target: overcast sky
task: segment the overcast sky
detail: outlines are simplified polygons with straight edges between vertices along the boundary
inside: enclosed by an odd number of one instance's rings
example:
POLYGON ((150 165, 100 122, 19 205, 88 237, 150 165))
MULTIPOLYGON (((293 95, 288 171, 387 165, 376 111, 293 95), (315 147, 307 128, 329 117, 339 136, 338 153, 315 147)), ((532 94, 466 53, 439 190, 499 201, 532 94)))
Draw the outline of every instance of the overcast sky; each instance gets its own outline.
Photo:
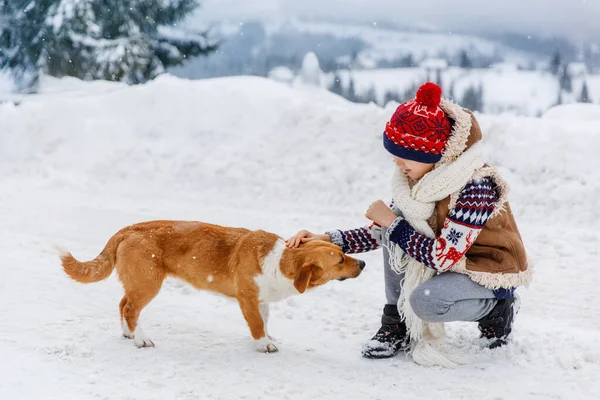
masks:
POLYGON ((410 1, 400 0, 201 0, 203 5, 200 14, 216 21, 224 18, 245 20, 261 17, 283 18, 287 17, 351 19, 355 21, 381 21, 386 20, 420 26, 430 25, 444 30, 514 32, 526 34, 563 35, 575 39, 590 38, 600 39, 600 0, 414 0, 410 1))

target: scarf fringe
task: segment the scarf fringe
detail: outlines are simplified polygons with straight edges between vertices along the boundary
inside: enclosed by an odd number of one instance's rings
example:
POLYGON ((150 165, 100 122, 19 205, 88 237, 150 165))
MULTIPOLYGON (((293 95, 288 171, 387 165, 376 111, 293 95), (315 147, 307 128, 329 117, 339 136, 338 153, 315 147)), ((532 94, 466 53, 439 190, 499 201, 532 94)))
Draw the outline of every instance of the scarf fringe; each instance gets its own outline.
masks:
POLYGON ((452 352, 450 352, 444 348, 443 342, 431 340, 424 340, 417 343, 414 348, 410 353, 413 359, 417 364, 428 367, 433 366, 439 366, 450 369, 454 369, 462 365, 468 364, 469 360, 467 356, 452 352))

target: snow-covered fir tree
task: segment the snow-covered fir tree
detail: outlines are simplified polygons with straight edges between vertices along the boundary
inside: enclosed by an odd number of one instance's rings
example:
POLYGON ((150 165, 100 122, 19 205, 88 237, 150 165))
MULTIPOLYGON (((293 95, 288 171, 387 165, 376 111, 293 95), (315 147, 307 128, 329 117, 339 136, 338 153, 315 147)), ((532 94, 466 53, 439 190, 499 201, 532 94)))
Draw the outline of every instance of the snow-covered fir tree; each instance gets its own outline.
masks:
POLYGON ((341 78, 338 72, 335 72, 333 77, 333 81, 330 87, 329 88, 330 91, 338 95, 343 96, 343 88, 341 80, 341 78))
POLYGON ((301 74, 301 80, 304 84, 316 86, 320 86, 321 84, 322 71, 321 71, 318 58, 314 52, 310 52, 305 55, 302 63, 301 74))
POLYGON ((208 38, 207 33, 187 33, 177 28, 177 24, 198 6, 197 0, 0 0, 0 14, 5 23, 0 25, 0 67, 9 67, 18 78, 31 77, 33 82, 39 72, 59 77, 72 76, 87 80, 101 79, 131 83, 142 83, 157 76, 168 67, 180 64, 192 57, 208 54, 216 49, 216 43, 208 38))
POLYGON ((568 64, 567 64, 562 67, 562 68, 559 73, 559 83, 560 89, 566 92, 570 93, 573 91, 572 84, 572 78, 570 72, 569 74, 568 64))
POLYGON ((549 67, 549 71, 554 75, 559 75, 561 64, 562 64, 560 52, 557 50, 553 55, 550 61, 549 67))
POLYGON ((592 102, 590 98, 589 93, 588 86, 586 81, 584 81, 582 85, 582 87, 580 95, 577 101, 583 103, 590 103, 592 102))

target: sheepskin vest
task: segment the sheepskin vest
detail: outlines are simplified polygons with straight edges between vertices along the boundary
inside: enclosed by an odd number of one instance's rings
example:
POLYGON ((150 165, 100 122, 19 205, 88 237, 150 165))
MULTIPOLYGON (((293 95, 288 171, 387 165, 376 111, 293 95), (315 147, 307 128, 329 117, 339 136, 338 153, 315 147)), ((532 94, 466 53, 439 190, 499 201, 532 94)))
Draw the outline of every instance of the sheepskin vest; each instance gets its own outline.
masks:
MULTIPOLYGON (((499 175, 495 169, 486 165, 475 172, 474 178, 489 178, 495 183, 497 193, 499 197, 492 214, 476 239, 465 255, 467 261, 457 263, 452 271, 468 275, 472 280, 490 289, 507 288, 528 285, 532 277, 532 271, 528 262, 523 242, 508 202, 508 185, 499 175)), ((453 121, 453 134, 447 145, 443 157, 438 164, 448 163, 453 161, 474 144, 480 141, 482 136, 480 126, 472 113, 447 100, 443 99, 440 106, 453 121)), ((449 211, 455 207, 458 196, 458 192, 438 202, 435 214, 435 232, 439 235, 449 211)))

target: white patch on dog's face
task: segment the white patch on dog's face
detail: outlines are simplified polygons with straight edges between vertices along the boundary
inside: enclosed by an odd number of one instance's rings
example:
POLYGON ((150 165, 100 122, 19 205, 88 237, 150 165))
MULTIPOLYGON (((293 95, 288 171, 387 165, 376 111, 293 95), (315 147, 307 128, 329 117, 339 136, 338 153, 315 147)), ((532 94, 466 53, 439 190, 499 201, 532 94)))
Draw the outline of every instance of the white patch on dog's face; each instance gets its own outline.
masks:
POLYGON ((294 286, 294 281, 285 277, 282 273, 280 267, 281 258, 286 247, 285 243, 282 239, 278 239, 270 252, 265 258, 262 266, 262 274, 257 275, 254 279, 259 289, 259 301, 264 302, 273 302, 278 301, 293 295, 298 294, 297 290, 294 286))

